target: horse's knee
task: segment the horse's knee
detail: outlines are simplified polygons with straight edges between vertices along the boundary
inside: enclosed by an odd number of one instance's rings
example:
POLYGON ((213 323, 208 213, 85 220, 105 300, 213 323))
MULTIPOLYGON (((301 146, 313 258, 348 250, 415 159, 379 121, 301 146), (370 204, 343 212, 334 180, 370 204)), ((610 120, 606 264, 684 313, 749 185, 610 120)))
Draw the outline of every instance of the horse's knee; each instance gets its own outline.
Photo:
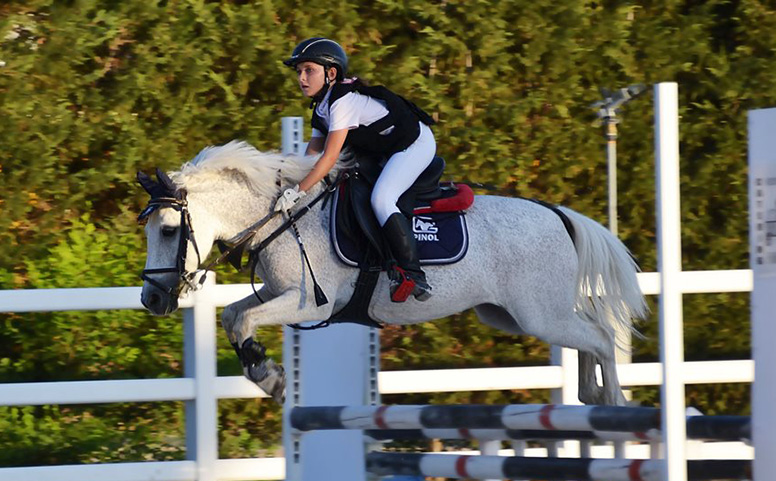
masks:
POLYGON ((229 305, 224 308, 222 313, 221 318, 222 327, 231 338, 232 334, 234 330, 234 327, 237 322, 239 314, 237 310, 232 306, 229 305))

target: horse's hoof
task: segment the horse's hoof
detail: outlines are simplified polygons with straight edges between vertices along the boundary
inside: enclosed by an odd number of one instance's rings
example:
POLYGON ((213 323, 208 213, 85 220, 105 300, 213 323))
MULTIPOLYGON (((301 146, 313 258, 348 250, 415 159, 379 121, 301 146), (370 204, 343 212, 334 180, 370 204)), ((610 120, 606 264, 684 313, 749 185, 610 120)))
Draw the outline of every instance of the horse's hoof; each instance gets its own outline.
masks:
POLYGON ((246 377, 252 381, 279 404, 283 405, 285 398, 285 375, 283 367, 277 364, 271 359, 267 359, 259 364, 252 364, 244 367, 244 373, 246 377))

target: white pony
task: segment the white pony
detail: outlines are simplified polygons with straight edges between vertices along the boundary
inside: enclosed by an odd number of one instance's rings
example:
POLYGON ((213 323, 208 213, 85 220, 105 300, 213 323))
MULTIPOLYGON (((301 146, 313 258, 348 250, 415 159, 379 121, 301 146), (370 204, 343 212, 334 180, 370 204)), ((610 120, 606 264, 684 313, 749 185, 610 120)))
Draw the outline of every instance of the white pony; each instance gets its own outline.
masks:
MULTIPOLYGON (((252 267, 264 284, 258 292, 224 308, 221 323, 244 365, 246 375, 279 401, 284 391, 283 370, 265 357, 263 347, 252 339, 257 327, 328 319, 349 302, 359 270, 340 262, 330 242, 330 209, 318 204, 295 222, 304 245, 299 243, 294 230, 276 231, 288 217, 273 214, 275 202, 283 190, 298 183, 314 165, 316 158, 263 153, 244 142, 233 141, 225 145, 205 149, 169 177, 157 170, 158 183, 141 173, 138 178, 152 197, 141 218, 147 219, 146 232, 148 248, 141 302, 156 316, 175 311, 180 291, 195 287, 202 261, 217 241, 245 245, 247 250, 262 246, 252 267), (318 273, 317 283, 330 301, 319 306, 315 298, 311 268, 318 273)), ((632 329, 632 319, 645 317, 648 309, 635 277, 639 268, 624 245, 600 224, 566 207, 558 208, 570 221, 574 235, 573 241, 557 213, 530 200, 478 195, 465 216, 470 236, 467 255, 453 265, 425 267, 434 295, 423 304, 411 298, 403 303, 390 302, 387 276, 381 274, 368 310, 371 319, 388 324, 410 324, 441 318, 473 308, 483 323, 513 334, 530 334, 550 343, 579 350, 579 399, 586 404, 625 404, 615 365, 616 327, 632 329), (603 387, 596 382, 596 363, 602 366, 603 387)), ((309 204, 327 189, 322 183, 304 197, 309 204)), ((306 209, 300 205, 292 213, 306 209)))

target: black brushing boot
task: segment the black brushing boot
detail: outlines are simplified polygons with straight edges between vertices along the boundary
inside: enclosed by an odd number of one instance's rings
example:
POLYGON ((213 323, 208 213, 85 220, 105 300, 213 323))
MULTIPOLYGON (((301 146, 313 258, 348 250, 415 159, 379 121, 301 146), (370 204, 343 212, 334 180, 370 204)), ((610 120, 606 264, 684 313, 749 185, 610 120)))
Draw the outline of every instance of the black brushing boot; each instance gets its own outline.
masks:
POLYGON ((389 273, 391 300, 395 302, 404 302, 411 294, 419 301, 425 301, 431 297, 431 288, 426 279, 425 273, 421 270, 417 249, 417 244, 408 219, 402 213, 394 213, 388 219, 382 228, 393 255, 399 265, 394 272, 389 273))

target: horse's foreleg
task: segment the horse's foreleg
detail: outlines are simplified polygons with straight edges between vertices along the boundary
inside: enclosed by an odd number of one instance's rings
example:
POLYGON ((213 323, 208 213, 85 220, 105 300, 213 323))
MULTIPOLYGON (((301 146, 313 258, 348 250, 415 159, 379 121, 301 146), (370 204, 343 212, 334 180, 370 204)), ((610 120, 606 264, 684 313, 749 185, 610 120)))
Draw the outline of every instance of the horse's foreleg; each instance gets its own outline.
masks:
POLYGON ((283 367, 266 356, 264 347, 261 343, 250 337, 239 343, 235 328, 235 324, 240 320, 240 313, 256 307, 272 298, 267 289, 262 288, 257 295, 251 295, 226 307, 222 314, 222 325, 242 365, 244 375, 280 404, 284 403, 285 393, 285 376, 283 367))
POLYGON ((240 340, 237 335, 237 330, 236 325, 242 321, 241 313, 254 308, 272 299, 272 296, 264 285, 256 294, 252 294, 225 307, 221 317, 222 326, 225 331, 230 342, 237 349, 240 345, 240 340))
POLYGON ((285 377, 283 367, 266 357, 264 346, 252 338, 256 328, 263 325, 295 323, 328 318, 331 312, 315 307, 304 307, 304 301, 298 290, 288 290, 281 295, 273 298, 267 290, 263 288, 258 292, 262 302, 255 296, 250 296, 225 308, 222 317, 224 328, 242 363, 245 376, 274 398, 279 403, 283 402, 285 394, 285 377))
POLYGON ((285 399, 285 375, 284 368, 266 356, 264 346, 252 338, 248 338, 239 348, 235 346, 237 352, 243 367, 243 372, 246 378, 253 382, 266 393, 270 395, 277 403, 283 404, 285 399))
POLYGON ((265 302, 248 305, 240 305, 238 311, 232 313, 235 317, 231 327, 230 339, 234 339, 240 345, 252 336, 258 327, 268 325, 275 325, 288 324, 327 319, 331 314, 331 303, 321 307, 316 307, 314 303, 303 297, 298 289, 289 289, 278 296, 267 300, 262 296, 265 302))

